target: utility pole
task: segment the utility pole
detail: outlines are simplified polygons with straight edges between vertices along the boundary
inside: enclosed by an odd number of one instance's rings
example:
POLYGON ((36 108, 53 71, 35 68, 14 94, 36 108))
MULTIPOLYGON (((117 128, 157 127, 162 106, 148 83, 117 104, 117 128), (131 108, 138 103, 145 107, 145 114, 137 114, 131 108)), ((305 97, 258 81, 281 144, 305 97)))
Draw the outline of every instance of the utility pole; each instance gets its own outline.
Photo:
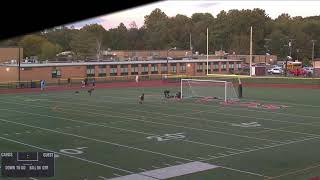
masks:
POLYGON ((272 40, 270 39, 264 39, 265 41, 265 45, 264 46, 266 50, 265 56, 266 55, 265 58, 265 66, 267 62, 266 59, 267 57, 266 56, 269 56, 270 55, 269 50, 269 42, 272 40))
POLYGON ((21 65, 20 52, 20 47, 18 47, 18 79, 19 89, 20 87, 21 75, 21 71, 20 73, 21 69, 21 65))
POLYGON ((190 31, 190 42, 189 43, 190 45, 191 57, 193 57, 193 53, 192 40, 192 36, 190 31))
POLYGON ((315 68, 314 55, 314 50, 315 42, 318 40, 311 40, 312 42, 312 57, 313 69, 313 73, 314 75, 315 68))
POLYGON ((253 32, 252 27, 251 25, 250 32, 250 65, 249 66, 250 70, 249 68, 250 72, 250 78, 252 75, 252 30, 253 32))

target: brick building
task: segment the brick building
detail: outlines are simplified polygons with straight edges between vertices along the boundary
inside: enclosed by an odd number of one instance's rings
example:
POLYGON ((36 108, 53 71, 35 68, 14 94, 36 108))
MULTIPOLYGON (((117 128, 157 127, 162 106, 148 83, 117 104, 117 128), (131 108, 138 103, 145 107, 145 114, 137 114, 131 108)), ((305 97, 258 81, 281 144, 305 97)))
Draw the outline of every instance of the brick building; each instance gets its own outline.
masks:
MULTIPOLYGON (((189 75, 198 75, 196 76, 206 75, 206 59, 198 59, 196 60, 168 60, 134 61, 112 62, 92 62, 70 63, 54 63, 32 64, 21 64, 20 76, 22 81, 26 81, 43 79, 49 82, 55 82, 59 79, 92 77, 99 77, 101 78, 106 77, 119 76, 142 75, 157 75, 166 74, 189 75)), ((224 73, 222 74, 236 73, 240 71, 242 67, 242 61, 238 60, 214 59, 209 60, 210 65, 209 69, 209 73, 224 73)), ((0 67, 0 81, 18 81, 18 68, 16 64, 2 64, 0 67)))
POLYGON ((313 63, 315 74, 316 76, 320 76, 320 58, 315 58, 313 63))
POLYGON ((156 58, 164 58, 168 57, 177 58, 181 58, 189 56, 193 55, 192 54, 190 50, 169 50, 171 51, 165 50, 114 50, 112 51, 104 51, 102 54, 106 56, 112 56, 117 59, 120 60, 129 60, 127 59, 136 60, 150 60, 156 58))
POLYGON ((8 62, 13 60, 17 61, 19 58, 19 54, 20 56, 21 61, 23 58, 23 48, 13 47, 0 47, 0 63, 8 62))

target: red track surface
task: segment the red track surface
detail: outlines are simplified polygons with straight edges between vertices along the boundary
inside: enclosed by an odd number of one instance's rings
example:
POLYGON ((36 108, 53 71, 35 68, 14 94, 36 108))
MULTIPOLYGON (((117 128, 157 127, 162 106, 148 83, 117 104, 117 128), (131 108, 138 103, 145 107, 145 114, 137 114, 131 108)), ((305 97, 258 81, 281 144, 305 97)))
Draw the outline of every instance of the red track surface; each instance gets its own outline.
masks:
MULTIPOLYGON (((151 81, 145 81, 139 82, 138 86, 136 82, 117 82, 101 84, 97 84, 96 88, 114 88, 139 87, 151 87, 172 86, 180 86, 180 83, 176 82, 166 82, 159 80, 155 80, 151 81)), ((281 88, 292 88, 313 89, 320 89, 320 85, 316 85, 294 84, 267 84, 247 83, 243 83, 244 88, 245 87, 260 87, 281 88)), ((25 88, 23 89, 4 89, 0 90, 0 94, 5 94, 22 93, 26 93, 41 92, 40 88, 25 88)), ((71 90, 80 90, 81 88, 79 83, 79 86, 50 86, 46 88, 46 91, 52 91, 71 90)))

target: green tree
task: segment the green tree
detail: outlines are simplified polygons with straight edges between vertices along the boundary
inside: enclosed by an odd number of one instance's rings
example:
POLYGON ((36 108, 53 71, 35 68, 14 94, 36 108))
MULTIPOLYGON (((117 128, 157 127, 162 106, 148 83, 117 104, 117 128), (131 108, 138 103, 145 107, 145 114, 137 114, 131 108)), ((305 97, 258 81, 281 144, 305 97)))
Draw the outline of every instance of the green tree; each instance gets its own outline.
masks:
POLYGON ((49 59, 56 57, 56 53, 57 54, 62 51, 62 48, 58 45, 56 45, 48 41, 44 41, 46 42, 43 42, 41 46, 41 50, 40 59, 44 60, 49 59))
POLYGON ((46 42, 47 40, 43 37, 36 35, 34 35, 30 34, 32 35, 27 35, 22 38, 18 44, 19 44, 19 46, 24 48, 24 56, 39 56, 41 53, 41 47, 42 43, 46 42))

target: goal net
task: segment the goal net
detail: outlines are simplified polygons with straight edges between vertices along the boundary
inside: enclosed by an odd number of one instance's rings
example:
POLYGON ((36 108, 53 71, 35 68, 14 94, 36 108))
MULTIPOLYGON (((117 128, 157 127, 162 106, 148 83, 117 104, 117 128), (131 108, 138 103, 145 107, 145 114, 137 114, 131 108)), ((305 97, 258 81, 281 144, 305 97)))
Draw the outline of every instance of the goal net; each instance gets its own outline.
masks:
POLYGON ((238 100, 238 96, 235 90, 233 83, 228 81, 216 80, 193 79, 192 79, 181 79, 181 85, 180 89, 181 93, 183 99, 190 98, 211 98, 218 99, 222 100, 226 102, 230 101, 234 101, 238 100))

